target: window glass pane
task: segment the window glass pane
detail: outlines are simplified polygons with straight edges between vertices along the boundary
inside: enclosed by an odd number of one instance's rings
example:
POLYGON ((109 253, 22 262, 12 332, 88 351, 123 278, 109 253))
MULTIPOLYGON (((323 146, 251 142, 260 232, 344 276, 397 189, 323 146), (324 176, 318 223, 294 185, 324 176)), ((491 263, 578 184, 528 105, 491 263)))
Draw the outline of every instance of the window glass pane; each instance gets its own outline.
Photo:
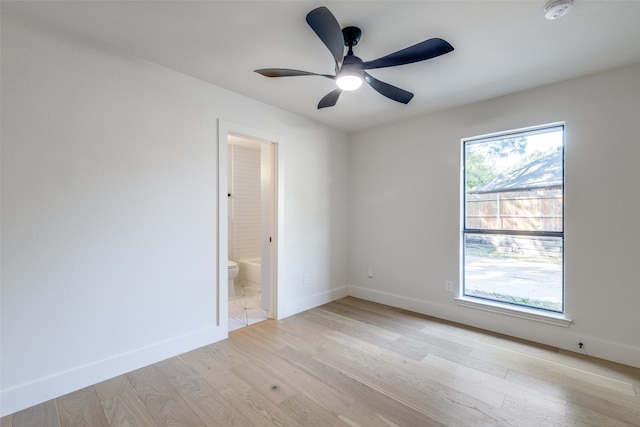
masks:
POLYGON ((547 237, 501 234, 478 234, 466 233, 464 240, 464 295, 558 312, 563 312, 563 242, 561 237, 547 237))
POLYGON ((507 137, 485 138, 479 141, 465 141, 465 229, 541 231, 563 232, 563 127, 553 127, 546 130, 519 134, 512 134, 507 137))
POLYGON ((563 251, 564 239, 563 234, 564 156, 563 151, 564 125, 556 125, 475 138, 464 141, 464 209, 462 294, 465 296, 562 313, 564 308, 563 251))

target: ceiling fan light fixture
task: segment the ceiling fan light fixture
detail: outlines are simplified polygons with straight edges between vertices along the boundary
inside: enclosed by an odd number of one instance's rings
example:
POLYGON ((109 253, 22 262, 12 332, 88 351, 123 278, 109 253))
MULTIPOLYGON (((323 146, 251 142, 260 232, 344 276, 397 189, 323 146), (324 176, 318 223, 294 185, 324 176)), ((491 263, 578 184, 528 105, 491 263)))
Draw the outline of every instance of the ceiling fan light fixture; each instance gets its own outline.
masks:
POLYGON ((336 83, 339 88, 346 91, 353 91, 359 88, 363 82, 363 63, 361 59, 353 55, 350 46, 349 54, 344 57, 342 65, 336 76, 336 83))
POLYGON ((339 88, 346 91, 353 91, 359 88, 362 84, 363 80, 361 76, 357 73, 353 73, 345 72, 338 76, 336 80, 336 83, 339 88))
POLYGON ((549 0, 545 5, 543 11, 545 18, 549 20, 554 20, 559 18, 569 13, 573 6, 573 0, 549 0))

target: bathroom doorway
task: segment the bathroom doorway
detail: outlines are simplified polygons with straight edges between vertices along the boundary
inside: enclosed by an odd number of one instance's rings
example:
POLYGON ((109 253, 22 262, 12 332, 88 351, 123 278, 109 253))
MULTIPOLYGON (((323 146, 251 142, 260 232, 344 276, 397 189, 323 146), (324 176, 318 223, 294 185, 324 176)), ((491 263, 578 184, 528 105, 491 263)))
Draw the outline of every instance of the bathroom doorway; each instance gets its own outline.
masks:
MULTIPOLYGON (((226 146, 226 191, 227 243, 226 250, 228 262, 237 272, 232 280, 227 283, 227 292, 228 308, 227 315, 229 331, 244 327, 257 322, 276 317, 277 227, 277 143, 271 138, 265 139, 265 135, 236 127, 230 126, 225 132, 226 146)), ((221 203, 221 226, 224 219, 221 203)), ((225 142, 221 135, 221 145, 225 142)), ((219 292, 221 298, 225 292, 219 292)), ((221 247, 223 237, 221 232, 221 247)))

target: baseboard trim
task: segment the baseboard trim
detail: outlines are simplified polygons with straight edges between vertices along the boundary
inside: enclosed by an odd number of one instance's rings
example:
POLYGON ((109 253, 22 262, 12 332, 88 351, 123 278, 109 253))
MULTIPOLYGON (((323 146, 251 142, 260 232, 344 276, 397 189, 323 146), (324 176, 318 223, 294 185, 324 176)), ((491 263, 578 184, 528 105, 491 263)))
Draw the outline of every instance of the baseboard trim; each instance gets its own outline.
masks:
POLYGON ((0 396, 0 416, 5 416, 49 400, 117 376, 221 340, 229 337, 225 322, 224 327, 210 327, 174 338, 140 348, 109 358, 100 360, 66 371, 15 386, 1 391, 0 396))
POLYGON ((342 287, 334 289, 328 291, 311 295, 304 298, 293 301, 281 302, 278 303, 278 320, 291 316, 316 307, 336 300, 344 297, 349 296, 347 285, 342 287))
POLYGON ((511 317, 506 322, 503 314, 482 311, 467 307, 457 305, 452 298, 452 304, 448 305, 365 288, 351 285, 347 285, 349 295, 357 298, 419 313, 450 321, 547 345, 568 351, 583 354, 634 367, 640 368, 640 348, 618 343, 576 332, 572 326, 565 328, 542 324, 536 326, 532 320, 515 318, 511 317), (582 350, 576 345, 580 342, 585 343, 582 350))

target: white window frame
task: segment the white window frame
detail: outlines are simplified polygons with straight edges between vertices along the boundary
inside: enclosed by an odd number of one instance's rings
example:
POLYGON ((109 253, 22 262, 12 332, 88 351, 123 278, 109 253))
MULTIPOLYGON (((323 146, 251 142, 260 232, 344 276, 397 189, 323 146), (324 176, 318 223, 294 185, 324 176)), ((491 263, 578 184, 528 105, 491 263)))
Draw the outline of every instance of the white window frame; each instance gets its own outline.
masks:
MULTIPOLYGON (((503 139, 544 132, 554 128, 563 127, 563 141, 566 140, 566 127, 564 122, 554 123, 500 132, 461 139, 461 179, 460 254, 460 285, 455 298, 456 302, 459 306, 514 317, 563 327, 567 327, 573 322, 566 316, 565 308, 564 251, 564 202, 563 206, 563 226, 561 232, 522 232, 522 234, 529 235, 552 236, 561 238, 563 243, 562 280, 562 312, 550 311, 522 305, 513 304, 464 295, 465 261, 465 237, 467 233, 484 234, 484 230, 466 229, 466 178, 465 163, 466 157, 465 144, 469 142, 478 143, 484 140, 489 141, 502 138, 503 139)), ((500 230, 498 231, 490 231, 486 234, 504 233, 517 235, 521 232, 510 230, 500 230)), ((564 141, 563 142, 563 176, 564 172, 564 141)), ((564 198, 564 176, 563 178, 563 200, 564 198)))

